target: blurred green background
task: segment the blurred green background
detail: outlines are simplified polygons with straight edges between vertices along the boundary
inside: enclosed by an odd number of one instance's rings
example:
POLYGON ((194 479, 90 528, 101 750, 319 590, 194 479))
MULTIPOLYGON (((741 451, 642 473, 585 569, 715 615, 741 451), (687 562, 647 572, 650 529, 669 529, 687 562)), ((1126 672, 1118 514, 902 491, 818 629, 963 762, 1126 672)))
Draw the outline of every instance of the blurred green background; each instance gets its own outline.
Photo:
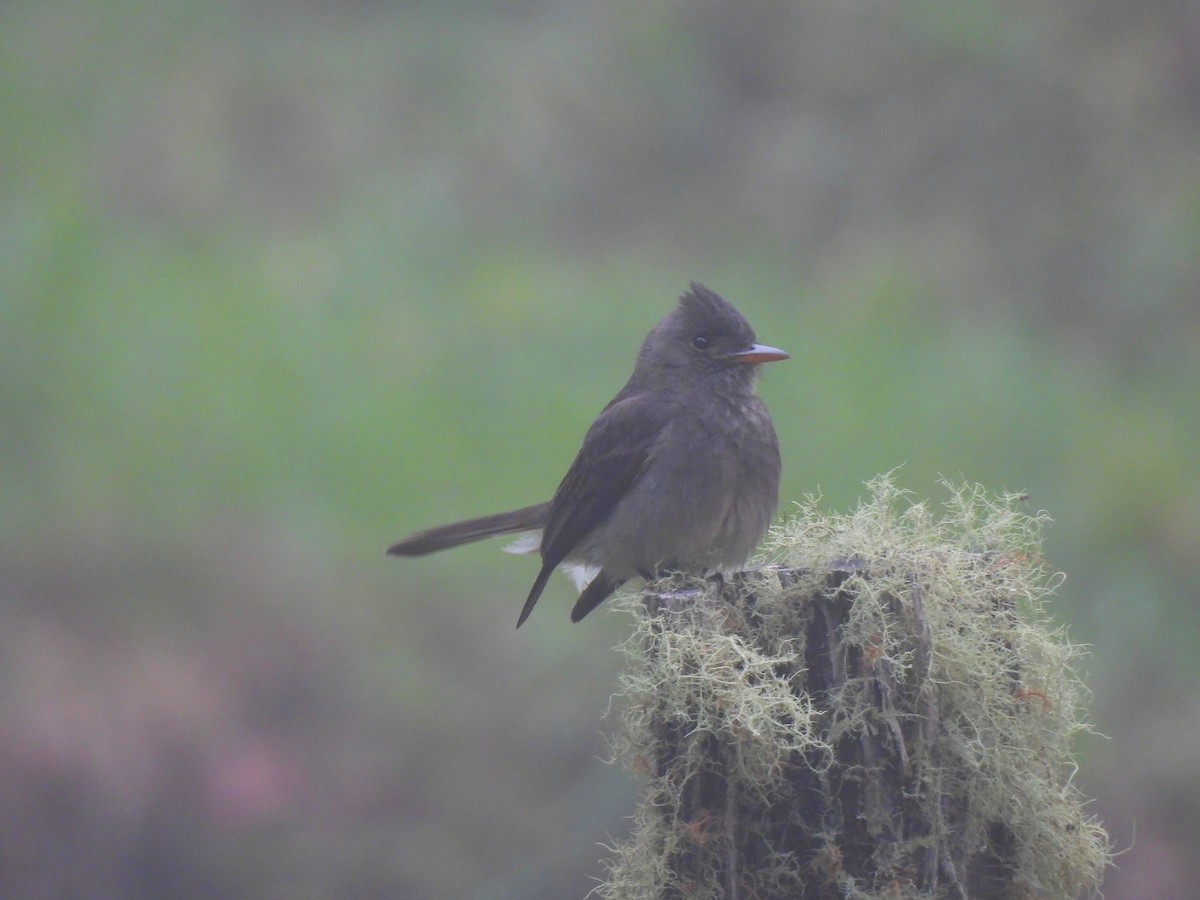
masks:
POLYGON ((820 490, 829 509, 851 509, 869 477, 902 464, 900 485, 936 499, 938 475, 1022 491, 1054 517, 1045 552, 1067 575, 1054 609, 1074 640, 1086 643, 1097 737, 1082 741, 1079 782, 1123 854, 1104 885, 1108 899, 1190 896, 1200 878, 1200 602, 1200 3, 1174 2, 634 2, 615 0, 84 3, 13 0, 0 8, 0 896, 28 898, 567 898, 586 894, 634 804, 633 778, 601 762, 625 623, 616 615, 569 625, 570 585, 557 577, 525 629, 512 628, 536 566, 485 544, 417 562, 386 559, 383 547, 415 528, 537 501, 550 495, 592 417, 626 379, 639 340, 693 278, 725 294, 790 361, 763 372, 785 459, 784 502, 820 490))

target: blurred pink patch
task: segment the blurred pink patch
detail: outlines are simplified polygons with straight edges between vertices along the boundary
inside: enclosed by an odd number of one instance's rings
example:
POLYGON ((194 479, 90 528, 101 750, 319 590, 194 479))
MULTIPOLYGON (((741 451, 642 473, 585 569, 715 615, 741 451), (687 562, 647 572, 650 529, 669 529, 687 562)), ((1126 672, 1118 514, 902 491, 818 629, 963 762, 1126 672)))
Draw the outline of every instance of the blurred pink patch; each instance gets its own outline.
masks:
POLYGON ((296 805, 304 779, 301 765, 287 749, 264 737, 254 737, 217 750, 210 762, 206 798, 210 814, 221 825, 237 824, 246 825, 260 824, 286 813, 296 805))

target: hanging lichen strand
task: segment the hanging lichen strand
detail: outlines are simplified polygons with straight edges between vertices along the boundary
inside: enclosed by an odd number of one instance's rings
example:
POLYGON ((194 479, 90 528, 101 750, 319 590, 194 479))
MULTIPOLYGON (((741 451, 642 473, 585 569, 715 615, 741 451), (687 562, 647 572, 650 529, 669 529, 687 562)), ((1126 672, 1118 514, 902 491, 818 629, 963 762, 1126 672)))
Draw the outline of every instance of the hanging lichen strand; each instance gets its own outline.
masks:
POLYGON ((1038 546, 1043 517, 1024 514, 1019 496, 991 498, 978 488, 956 488, 940 517, 907 499, 887 477, 871 482, 872 497, 851 515, 824 515, 813 500, 773 535, 768 567, 717 584, 693 579, 651 584, 640 598, 622 601, 638 620, 618 698, 617 755, 646 781, 632 836, 615 848, 600 898, 970 898, 1073 897, 1098 888, 1110 855, 1106 833, 1083 812, 1084 800, 1073 785, 1072 737, 1086 729, 1082 706, 1087 691, 1071 667, 1080 652, 1051 621, 1043 605, 1059 579, 1045 570, 1038 546))

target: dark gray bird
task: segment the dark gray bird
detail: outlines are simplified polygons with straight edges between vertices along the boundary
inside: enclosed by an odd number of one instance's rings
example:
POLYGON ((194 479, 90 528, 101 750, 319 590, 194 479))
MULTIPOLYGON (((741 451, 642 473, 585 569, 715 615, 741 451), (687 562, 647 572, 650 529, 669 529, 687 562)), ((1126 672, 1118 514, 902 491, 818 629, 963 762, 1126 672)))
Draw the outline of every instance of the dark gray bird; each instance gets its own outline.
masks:
POLYGON ((755 331, 732 305, 710 290, 693 282, 676 307, 650 331, 642 344, 631 378, 588 429, 578 454, 550 502, 437 527, 411 535, 388 549, 392 555, 418 556, 496 535, 539 530, 542 566, 520 613, 517 628, 526 620, 555 568, 565 563, 595 572, 570 613, 577 623, 630 578, 649 579, 670 571, 704 572, 732 568, 744 564, 762 537, 776 511, 781 464, 776 435, 766 408, 755 392, 758 364, 789 358, 783 351, 756 343, 755 331))

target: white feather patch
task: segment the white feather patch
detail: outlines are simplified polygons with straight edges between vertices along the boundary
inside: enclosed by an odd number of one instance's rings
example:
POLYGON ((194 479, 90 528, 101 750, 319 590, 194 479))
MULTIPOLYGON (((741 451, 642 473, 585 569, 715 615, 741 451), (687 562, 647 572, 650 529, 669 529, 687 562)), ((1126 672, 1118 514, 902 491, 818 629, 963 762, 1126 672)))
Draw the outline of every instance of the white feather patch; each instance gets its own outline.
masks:
MULTIPOLYGON (((575 563, 564 563, 559 567, 570 579, 578 591, 582 591, 596 576, 601 569, 597 566, 575 563)), ((519 535, 502 549, 506 552, 520 555, 535 553, 540 550, 541 531, 531 531, 519 535)))
POLYGON ((541 535, 541 531, 531 531, 520 534, 510 543, 503 547, 504 552, 515 554, 527 554, 536 552, 540 549, 541 535))
POLYGON ((576 590, 581 591, 596 577, 600 570, 597 566, 573 563, 565 563, 559 567, 574 583, 576 590))

